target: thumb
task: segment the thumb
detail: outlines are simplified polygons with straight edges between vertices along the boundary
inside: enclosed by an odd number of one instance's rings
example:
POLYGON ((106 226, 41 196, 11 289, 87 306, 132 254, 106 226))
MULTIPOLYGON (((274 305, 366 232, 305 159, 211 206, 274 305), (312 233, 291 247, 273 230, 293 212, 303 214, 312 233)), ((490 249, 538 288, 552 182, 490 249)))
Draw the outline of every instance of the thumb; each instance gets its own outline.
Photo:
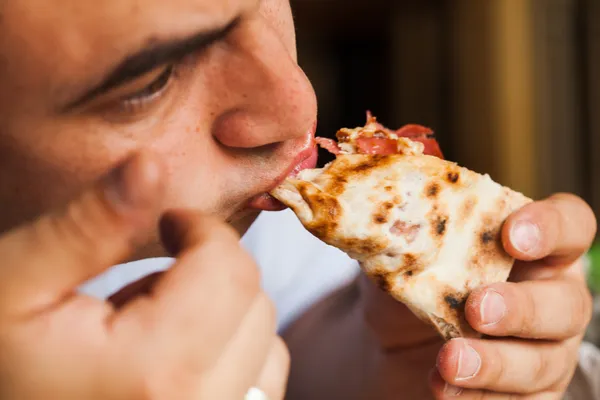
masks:
POLYGON ((161 202, 163 183, 160 162, 146 153, 130 158, 69 204, 61 211, 44 215, 34 222, 16 229, 0 238, 0 255, 4 261, 0 269, 0 311, 29 312, 45 309, 62 300, 74 291, 78 285, 95 276, 116 263, 121 261, 134 250, 136 242, 144 239, 153 223, 157 221, 161 202))

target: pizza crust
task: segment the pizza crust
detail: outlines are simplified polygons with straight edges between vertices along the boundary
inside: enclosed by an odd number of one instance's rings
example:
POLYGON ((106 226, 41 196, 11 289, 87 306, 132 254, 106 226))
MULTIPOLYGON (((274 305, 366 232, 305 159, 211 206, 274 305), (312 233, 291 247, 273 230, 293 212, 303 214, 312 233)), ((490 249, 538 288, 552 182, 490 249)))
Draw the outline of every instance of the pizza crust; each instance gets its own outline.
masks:
POLYGON ((273 191, 272 195, 291 208, 306 228, 321 240, 340 249, 359 262, 366 274, 384 290, 406 305, 419 317, 435 326, 445 339, 477 336, 464 319, 464 304, 469 294, 477 287, 507 280, 514 261, 504 250, 500 236, 502 224, 509 215, 532 200, 496 183, 488 175, 481 175, 439 158, 425 155, 385 155, 343 154, 323 169, 302 171, 297 177, 289 179, 273 191))

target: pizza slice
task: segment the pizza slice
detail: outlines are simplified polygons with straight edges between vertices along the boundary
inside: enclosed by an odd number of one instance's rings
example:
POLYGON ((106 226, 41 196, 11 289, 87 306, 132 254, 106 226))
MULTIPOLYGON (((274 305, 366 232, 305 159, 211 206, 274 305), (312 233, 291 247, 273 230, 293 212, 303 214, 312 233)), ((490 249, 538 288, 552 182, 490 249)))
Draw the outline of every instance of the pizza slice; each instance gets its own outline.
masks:
POLYGON ((336 159, 322 169, 305 170, 287 180, 271 194, 293 210, 306 228, 324 242, 340 249, 359 262, 362 268, 381 288, 406 305, 421 319, 434 325, 445 339, 478 336, 464 318, 464 304, 469 294, 477 287, 507 280, 514 261, 504 250, 500 235, 503 223, 509 215, 531 201, 521 194, 495 183, 489 176, 476 173, 445 160, 430 130, 416 125, 409 125, 397 131, 386 129, 369 114, 367 125, 361 128, 340 130, 337 134, 338 141, 317 138, 317 143, 337 155, 336 159))

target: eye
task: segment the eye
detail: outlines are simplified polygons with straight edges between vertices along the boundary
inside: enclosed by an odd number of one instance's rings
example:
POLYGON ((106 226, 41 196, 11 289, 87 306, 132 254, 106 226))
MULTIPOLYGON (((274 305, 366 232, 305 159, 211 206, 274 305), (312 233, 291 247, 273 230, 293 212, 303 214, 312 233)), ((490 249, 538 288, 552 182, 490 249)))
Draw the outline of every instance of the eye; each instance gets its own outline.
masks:
POLYGON ((126 110, 136 110, 139 108, 151 103, 162 95, 168 87, 174 76, 174 65, 169 65, 159 72, 156 77, 142 88, 133 93, 120 98, 120 106, 126 110))

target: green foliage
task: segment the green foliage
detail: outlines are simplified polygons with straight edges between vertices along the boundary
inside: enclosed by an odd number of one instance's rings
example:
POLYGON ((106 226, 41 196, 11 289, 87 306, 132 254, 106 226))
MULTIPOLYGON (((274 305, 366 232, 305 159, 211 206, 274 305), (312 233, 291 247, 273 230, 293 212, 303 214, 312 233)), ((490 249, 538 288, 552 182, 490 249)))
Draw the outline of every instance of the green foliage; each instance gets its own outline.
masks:
POLYGON ((598 294, 600 294, 600 242, 594 245, 588 254, 588 259, 590 262, 590 268, 588 274, 588 278, 589 284, 592 290, 598 294))

